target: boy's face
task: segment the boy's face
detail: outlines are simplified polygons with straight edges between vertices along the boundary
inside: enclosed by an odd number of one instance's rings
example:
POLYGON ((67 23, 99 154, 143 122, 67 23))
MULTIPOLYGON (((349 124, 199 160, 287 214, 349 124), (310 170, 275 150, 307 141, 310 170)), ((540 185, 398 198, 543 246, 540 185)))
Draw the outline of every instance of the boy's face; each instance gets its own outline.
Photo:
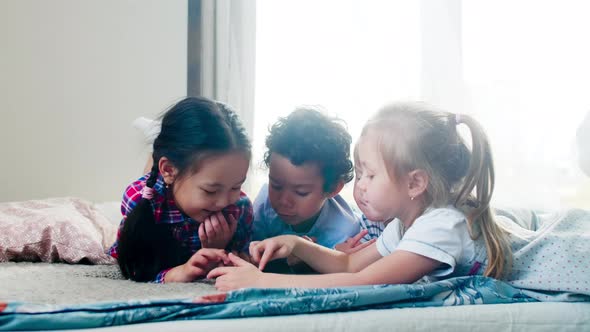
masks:
POLYGON ((291 225, 298 225, 314 217, 319 213, 325 202, 331 195, 323 191, 324 180, 317 164, 311 162, 298 166, 292 164, 288 158, 276 153, 272 153, 269 166, 269 197, 272 207, 284 223, 291 225))

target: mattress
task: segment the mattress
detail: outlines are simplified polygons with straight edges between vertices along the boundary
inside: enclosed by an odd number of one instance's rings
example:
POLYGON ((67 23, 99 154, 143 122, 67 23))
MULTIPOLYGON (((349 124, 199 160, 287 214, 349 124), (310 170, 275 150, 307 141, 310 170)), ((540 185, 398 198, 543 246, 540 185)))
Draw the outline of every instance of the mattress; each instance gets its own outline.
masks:
POLYGON ((572 303, 539 302, 531 303, 497 304, 448 307, 408 308, 394 309, 378 309, 359 311, 250 318, 166 322, 130 325, 97 329, 92 329, 101 332, 113 332, 126 331, 130 332, 171 331, 318 331, 474 331, 482 332, 515 331, 590 331, 590 303, 572 303))
MULTIPOLYGON (((454 331, 519 331, 523 330, 546 331, 590 331, 590 302, 537 302, 514 289, 493 280, 473 278, 465 281, 475 283, 489 282, 491 286, 464 289, 465 283, 450 284, 456 288, 434 292, 430 298, 419 297, 423 286, 394 285, 392 295, 402 287, 409 287, 412 297, 395 301, 396 308, 385 308, 377 302, 366 305, 347 306, 346 302, 360 298, 356 293, 333 302, 335 307, 326 306, 317 310, 308 305, 301 306, 301 311, 288 305, 300 306, 306 297, 304 291, 293 290, 294 297, 283 294, 274 304, 270 290, 235 292, 233 309, 223 303, 213 304, 200 314, 180 314, 174 311, 169 317, 160 315, 155 319, 140 319, 135 311, 129 314, 133 319, 119 320, 99 315, 97 328, 85 328, 78 331, 181 331, 196 330, 219 331, 223 330, 290 331, 300 330, 315 331, 335 330, 352 331, 406 330, 419 331, 433 330, 454 331), (235 311, 249 312, 249 318, 238 318, 234 315, 224 315, 224 305, 235 311), (256 314, 257 302, 265 302, 264 309, 270 313, 256 314), (281 310, 273 310, 273 306, 282 302, 284 306, 281 310), (207 315, 208 309, 221 312, 217 315, 207 315), (490 300, 503 303, 488 304, 490 300), (504 294, 500 288, 506 286, 504 294), (488 294, 481 295, 488 289, 488 294)), ((36 329, 56 329, 56 321, 61 320, 78 306, 88 306, 87 313, 106 311, 117 312, 108 303, 121 304, 127 308, 134 306, 125 301, 133 300, 140 304, 145 303, 195 298, 218 293, 210 281, 179 284, 153 284, 137 283, 122 279, 116 265, 96 265, 30 262, 0 262, 0 330, 6 330, 13 316, 39 318, 46 306, 49 311, 55 306, 64 306, 65 310, 52 312, 46 320, 38 319, 32 326, 36 329), (16 309, 12 313, 8 310, 11 306, 16 309)), ((312 291, 307 298, 312 298, 311 302, 329 298, 330 294, 319 294, 315 297, 312 291)), ((115 211, 115 203, 101 206, 101 211, 115 211)), ((116 228, 116 213, 112 214, 110 224, 116 228)), ((376 286, 368 292, 378 293, 380 289, 376 286)), ((152 308, 156 314, 160 311, 158 306, 152 308)), ((86 322, 82 321, 75 326, 84 326, 86 322)))

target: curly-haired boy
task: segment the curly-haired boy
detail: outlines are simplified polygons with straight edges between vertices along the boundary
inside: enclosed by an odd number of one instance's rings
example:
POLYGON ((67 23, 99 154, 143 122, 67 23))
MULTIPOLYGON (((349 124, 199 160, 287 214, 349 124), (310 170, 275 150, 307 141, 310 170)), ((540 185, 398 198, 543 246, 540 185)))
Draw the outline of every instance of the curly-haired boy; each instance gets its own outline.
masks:
POLYGON ((269 184, 263 186, 254 203, 253 240, 260 240, 278 235, 293 234, 305 237, 325 247, 333 248, 351 238, 355 239, 354 252, 373 242, 357 243, 367 232, 361 233, 361 215, 350 207, 339 194, 345 184, 352 180, 354 170, 350 153, 351 137, 340 119, 330 117, 317 110, 309 108, 299 108, 286 117, 279 119, 271 128, 266 140, 266 151, 264 161, 269 170, 269 184))

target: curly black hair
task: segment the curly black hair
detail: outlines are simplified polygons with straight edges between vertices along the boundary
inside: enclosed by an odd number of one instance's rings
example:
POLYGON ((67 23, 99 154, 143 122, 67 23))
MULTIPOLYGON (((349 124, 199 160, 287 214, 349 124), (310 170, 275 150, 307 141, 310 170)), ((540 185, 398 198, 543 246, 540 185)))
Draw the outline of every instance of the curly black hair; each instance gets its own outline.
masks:
POLYGON ((317 163, 324 179, 323 191, 327 193, 334 191, 340 181, 347 183, 353 179, 353 165, 350 154, 351 136, 346 129, 343 120, 328 116, 313 108, 298 108, 286 117, 280 118, 270 129, 266 141, 266 151, 263 159, 268 168, 272 153, 276 153, 290 160, 293 165, 299 166, 307 162, 317 163))

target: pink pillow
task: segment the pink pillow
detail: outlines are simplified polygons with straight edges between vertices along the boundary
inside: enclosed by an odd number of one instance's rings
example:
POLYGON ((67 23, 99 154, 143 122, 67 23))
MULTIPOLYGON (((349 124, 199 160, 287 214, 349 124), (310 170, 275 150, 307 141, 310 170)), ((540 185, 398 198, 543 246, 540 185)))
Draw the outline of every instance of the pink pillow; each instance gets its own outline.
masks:
POLYGON ((0 203, 0 262, 7 261, 31 261, 106 264, 114 264, 115 260, 104 252, 114 242, 117 230, 117 225, 110 221, 89 202, 78 198, 51 198, 51 199, 16 202, 0 203))

